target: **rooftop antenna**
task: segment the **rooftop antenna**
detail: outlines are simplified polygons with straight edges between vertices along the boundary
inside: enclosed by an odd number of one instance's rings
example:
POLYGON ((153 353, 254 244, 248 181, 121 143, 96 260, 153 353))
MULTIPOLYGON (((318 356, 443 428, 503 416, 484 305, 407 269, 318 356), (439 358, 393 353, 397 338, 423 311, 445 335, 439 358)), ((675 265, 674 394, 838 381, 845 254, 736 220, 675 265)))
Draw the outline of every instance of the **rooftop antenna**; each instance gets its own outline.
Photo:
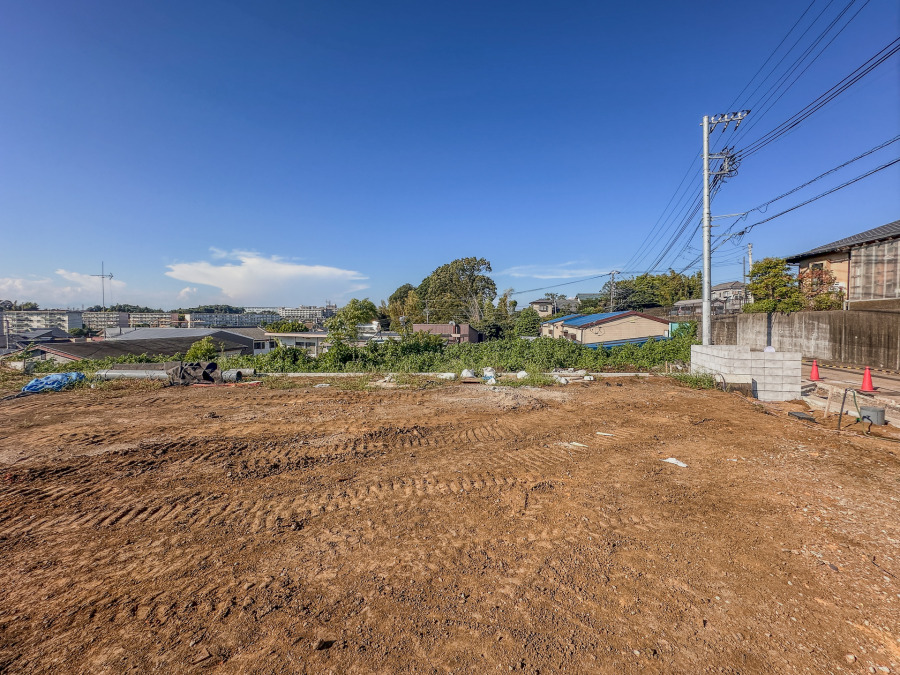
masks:
POLYGON ((101 265, 101 275, 91 275, 89 276, 100 277, 101 279, 102 301, 102 306, 104 311, 106 310, 105 299, 105 280, 108 279, 110 280, 110 284, 112 283, 113 273, 105 274, 104 263, 102 260, 101 265))

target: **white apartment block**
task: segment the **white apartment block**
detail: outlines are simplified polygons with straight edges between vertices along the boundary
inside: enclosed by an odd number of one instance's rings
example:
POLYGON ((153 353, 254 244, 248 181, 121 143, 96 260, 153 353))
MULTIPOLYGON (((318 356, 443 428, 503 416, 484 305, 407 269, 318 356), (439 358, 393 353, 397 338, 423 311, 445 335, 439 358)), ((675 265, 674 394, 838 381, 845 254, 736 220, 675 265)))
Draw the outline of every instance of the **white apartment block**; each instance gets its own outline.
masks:
POLYGON ((82 312, 63 310, 25 310, 23 311, 4 311, 0 320, 2 327, 2 332, 8 332, 14 334, 20 334, 29 331, 57 327, 67 332, 72 329, 83 327, 82 312))
POLYGON ((281 320, 280 314, 274 313, 245 313, 240 314, 232 313, 198 313, 184 314, 188 328, 207 327, 255 327, 281 320))
POLYGON ((138 312, 134 313, 130 313, 128 327, 167 327, 179 324, 179 316, 177 312, 138 312))
POLYGON ((129 327, 129 314, 126 312, 82 312, 82 318, 84 327, 94 330, 101 331, 110 328, 129 327))

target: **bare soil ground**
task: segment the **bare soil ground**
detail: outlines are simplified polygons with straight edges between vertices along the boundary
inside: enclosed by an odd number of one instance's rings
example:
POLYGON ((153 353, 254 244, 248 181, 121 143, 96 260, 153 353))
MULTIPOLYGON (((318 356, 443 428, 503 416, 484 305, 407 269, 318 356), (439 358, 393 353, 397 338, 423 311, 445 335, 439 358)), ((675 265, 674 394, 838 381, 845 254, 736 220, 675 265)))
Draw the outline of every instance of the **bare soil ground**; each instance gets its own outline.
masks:
POLYGON ((40 395, 0 403, 0 671, 38 673, 200 672, 469 673, 496 672, 837 673, 900 672, 900 445, 787 418, 800 404, 764 407, 733 394, 692 391, 662 379, 624 380, 622 387, 599 382, 537 390, 458 385, 418 390, 348 391, 317 389, 131 387, 40 395), (661 461, 670 456, 687 463, 686 469, 661 461))

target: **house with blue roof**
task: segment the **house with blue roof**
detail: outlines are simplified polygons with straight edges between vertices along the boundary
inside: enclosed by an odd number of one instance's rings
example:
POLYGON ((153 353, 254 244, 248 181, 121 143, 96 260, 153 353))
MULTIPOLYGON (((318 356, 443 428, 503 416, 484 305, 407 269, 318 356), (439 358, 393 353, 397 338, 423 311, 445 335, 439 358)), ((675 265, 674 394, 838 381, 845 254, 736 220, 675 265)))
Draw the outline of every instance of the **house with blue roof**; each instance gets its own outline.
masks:
POLYGON ((541 326, 541 336, 566 339, 583 345, 598 345, 609 343, 643 342, 650 338, 664 339, 669 337, 669 321, 636 311, 619 311, 584 315, 577 314, 560 317, 556 319, 543 322, 541 326))

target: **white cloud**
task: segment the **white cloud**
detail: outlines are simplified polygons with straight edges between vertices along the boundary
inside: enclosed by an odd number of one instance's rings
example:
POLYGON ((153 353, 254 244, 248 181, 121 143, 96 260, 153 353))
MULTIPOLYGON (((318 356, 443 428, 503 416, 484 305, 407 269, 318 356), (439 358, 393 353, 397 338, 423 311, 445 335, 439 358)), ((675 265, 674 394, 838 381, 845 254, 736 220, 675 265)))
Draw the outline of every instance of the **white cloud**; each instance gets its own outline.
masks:
MULTIPOLYGON (((0 299, 37 302, 41 307, 62 307, 78 305, 83 303, 100 304, 103 296, 100 278, 91 275, 68 271, 64 269, 56 269, 56 277, 45 277, 31 276, 22 278, 8 277, 0 277, 0 299)), ((125 290, 126 283, 114 278, 104 280, 107 304, 111 304, 125 290)))
POLYGON ((178 300, 188 300, 192 296, 196 294, 198 290, 196 287, 191 287, 189 286, 182 289, 176 296, 178 300))
POLYGON ((356 271, 321 265, 309 265, 290 262, 277 256, 266 256, 250 251, 235 251, 227 252, 217 249, 211 249, 211 257, 215 260, 229 260, 234 262, 215 263, 205 260, 168 265, 166 276, 193 284, 200 284, 218 288, 225 301, 238 304, 301 304, 314 302, 318 304, 326 299, 338 299, 369 287, 363 282, 368 278, 356 271))
POLYGON ((548 279, 571 279, 604 274, 609 270, 579 266, 584 264, 572 261, 557 264, 543 265, 539 264, 515 266, 502 271, 497 274, 521 278, 548 279))

